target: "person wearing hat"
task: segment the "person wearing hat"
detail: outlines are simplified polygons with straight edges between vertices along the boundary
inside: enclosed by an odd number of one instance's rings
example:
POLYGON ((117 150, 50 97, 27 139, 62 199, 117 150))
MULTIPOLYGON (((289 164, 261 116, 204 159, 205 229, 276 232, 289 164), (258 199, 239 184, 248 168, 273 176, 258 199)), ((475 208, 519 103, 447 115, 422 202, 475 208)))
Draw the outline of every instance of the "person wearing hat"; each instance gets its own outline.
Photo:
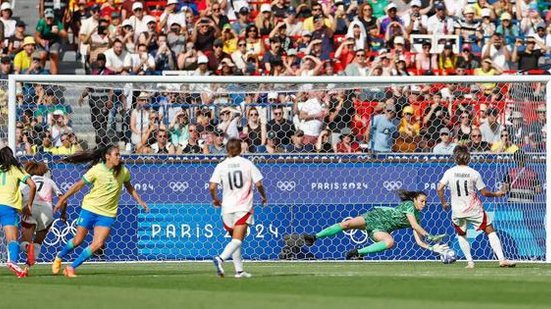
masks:
POLYGON ((33 37, 27 35, 23 41, 22 45, 23 49, 16 55, 13 62, 14 70, 16 74, 21 74, 23 70, 27 70, 31 66, 33 53, 35 52, 35 41, 33 37))
POLYGON ((530 134, 534 134, 535 136, 534 138, 541 141, 545 141, 545 137, 546 119, 547 119, 546 114, 546 107, 545 103, 538 105, 536 112, 537 118, 534 122, 530 124, 530 128, 529 130, 530 134))
POLYGON ((286 33, 289 36, 300 36, 302 35, 303 27, 303 22, 298 18, 297 17, 297 12, 295 8, 291 6, 289 6, 285 14, 285 18, 284 22, 287 24, 286 33))
POLYGON ((149 28, 147 23, 152 20, 156 20, 152 15, 145 14, 143 4, 137 1, 132 4, 132 11, 133 15, 128 18, 129 22, 133 26, 134 34, 134 40, 137 41, 141 33, 145 32, 149 32, 149 28))
POLYGON ((497 27, 495 32, 499 34, 504 37, 507 45, 512 45, 514 42, 516 37, 518 37, 520 33, 520 29, 518 25, 512 22, 512 15, 508 12, 503 12, 499 18, 501 22, 497 27))
POLYGON ((389 101, 384 105, 384 114, 379 114, 374 116, 370 126, 365 134, 365 139, 369 149, 373 152, 391 152, 393 147, 395 138, 399 135, 398 131, 399 119, 396 117, 397 115, 396 107, 393 101, 389 101))
MULTIPOLYGON (((427 23, 427 33, 430 35, 446 35, 454 33, 454 20, 448 15, 446 11, 446 6, 441 2, 434 4, 435 14, 428 18, 427 23)), ((459 1, 452 0, 452 2, 462 3, 463 6, 463 2, 459 1)))
POLYGON ((387 30, 391 30, 391 35, 396 35, 396 29, 392 29, 396 27, 402 28, 402 33, 405 33, 404 24, 402 18, 397 15, 397 6, 392 1, 386 8, 386 16, 381 19, 380 24, 380 34, 386 34, 387 30))
POLYGON ((237 43, 238 41, 238 35, 235 33, 231 24, 228 23, 223 26, 222 30, 222 34, 223 46, 222 50, 225 54, 230 55, 238 49, 237 43))
POLYGON ((525 48, 523 51, 519 51, 519 47, 521 47, 524 43, 521 39, 517 39, 514 45, 512 54, 511 61, 518 64, 518 70, 522 71, 531 70, 537 70, 538 68, 539 59, 543 56, 542 49, 544 52, 547 48, 544 43, 531 36, 526 38, 525 43, 525 48), (540 46, 536 49, 536 45, 540 46))
POLYGON ((470 44, 463 44, 459 58, 457 64, 457 68, 455 69, 463 68, 461 69, 473 70, 480 67, 480 61, 479 57, 475 55, 472 51, 472 48, 470 44))
POLYGON ((169 31, 172 24, 177 23, 180 27, 185 28, 186 26, 186 11, 178 10, 177 11, 177 7, 179 2, 178 0, 168 0, 165 8, 163 12, 159 18, 159 29, 164 29, 165 33, 169 31))
POLYGON ((468 42, 470 43, 482 38, 483 37, 482 30, 482 26, 481 22, 475 19, 475 12, 474 8, 470 5, 469 5, 464 8, 463 13, 463 17, 456 20, 454 26, 455 30, 455 34, 460 36, 464 42, 468 42))
POLYGON ((453 141, 450 130, 446 127, 444 127, 439 130, 440 136, 440 141, 439 143, 435 145, 432 152, 435 154, 453 154, 453 151, 457 144, 453 142, 453 141))
POLYGON ((481 10, 480 9, 482 21, 481 26, 481 30, 484 37, 488 37, 492 35, 495 31, 496 30, 496 26, 493 20, 495 19, 493 10, 488 8, 485 8, 481 10))
POLYGON ((409 4, 411 8, 401 15, 403 20, 406 31, 409 34, 425 34, 427 31, 427 25, 428 19, 427 15, 433 7, 430 5, 422 10, 421 7, 422 5, 420 0, 412 0, 409 4))
POLYGON ((0 6, 0 20, 3 24, 4 30, 3 34, 5 39, 10 38, 13 34, 14 36, 16 28, 16 24, 17 22, 12 18, 13 12, 11 6, 9 2, 3 2, 0 6))
POLYGON ((45 62, 48 58, 50 61, 50 70, 51 74, 58 74, 58 68, 59 54, 61 47, 62 40, 67 39, 67 32, 64 28, 63 22, 55 18, 54 9, 48 8, 44 12, 44 18, 39 20, 36 28, 35 37, 37 49, 40 53, 43 68, 45 66, 45 62))
POLYGON ((232 23, 233 30, 240 36, 242 35, 249 24, 250 22, 250 10, 246 4, 238 9, 237 14, 237 20, 232 23))

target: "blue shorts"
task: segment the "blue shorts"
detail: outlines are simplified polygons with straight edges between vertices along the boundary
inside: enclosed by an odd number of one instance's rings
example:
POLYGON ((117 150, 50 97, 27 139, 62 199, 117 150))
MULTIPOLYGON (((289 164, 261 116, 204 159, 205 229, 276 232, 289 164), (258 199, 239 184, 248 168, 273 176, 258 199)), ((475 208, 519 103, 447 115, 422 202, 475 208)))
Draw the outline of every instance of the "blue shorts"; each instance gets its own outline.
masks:
POLYGON ((4 227, 7 226, 13 226, 18 227, 19 225, 19 219, 18 210, 12 207, 4 205, 0 205, 0 225, 4 227))
POLYGON ((79 217, 77 221, 77 225, 85 228, 89 230, 96 226, 111 228, 112 224, 116 221, 114 217, 109 217, 101 215, 82 209, 80 213, 79 217))

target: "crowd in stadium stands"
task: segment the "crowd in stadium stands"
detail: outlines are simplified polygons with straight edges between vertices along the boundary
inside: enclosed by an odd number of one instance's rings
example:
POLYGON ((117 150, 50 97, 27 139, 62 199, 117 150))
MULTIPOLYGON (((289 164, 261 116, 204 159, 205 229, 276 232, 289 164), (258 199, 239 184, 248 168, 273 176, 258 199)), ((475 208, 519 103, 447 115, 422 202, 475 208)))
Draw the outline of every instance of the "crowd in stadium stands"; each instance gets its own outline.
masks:
MULTIPOLYGON (((195 76, 216 75, 289 76, 335 76, 471 75, 490 76, 537 70, 551 59, 551 14, 549 2, 532 0, 367 0, 319 1, 301 0, 247 1, 243 0, 85 1, 42 1, 40 5, 40 19, 34 30, 27 29, 25 23, 13 20, 9 2, 3 2, 0 8, 4 35, 0 74, 57 74, 61 50, 70 44, 78 45, 78 54, 86 73, 96 75, 144 75, 183 74, 195 76)), ((130 153, 224 153, 224 141, 233 137, 241 138, 246 152, 320 152, 324 153, 389 152, 419 152, 450 153, 457 144, 467 144, 474 150, 484 152, 513 152, 520 148, 530 151, 542 151, 545 141, 545 120, 544 89, 538 84, 520 86, 508 84, 488 83, 475 85, 451 84, 399 87, 372 87, 350 90, 330 89, 287 92, 281 89, 258 89, 219 95, 213 85, 196 85, 192 88, 145 92, 89 88, 82 93, 79 103, 89 102, 97 144, 121 140, 130 153)), ((71 127, 71 105, 63 100, 63 89, 54 86, 24 85, 18 98, 21 105, 17 133, 18 153, 52 152, 58 154, 72 153, 82 147, 71 127)))

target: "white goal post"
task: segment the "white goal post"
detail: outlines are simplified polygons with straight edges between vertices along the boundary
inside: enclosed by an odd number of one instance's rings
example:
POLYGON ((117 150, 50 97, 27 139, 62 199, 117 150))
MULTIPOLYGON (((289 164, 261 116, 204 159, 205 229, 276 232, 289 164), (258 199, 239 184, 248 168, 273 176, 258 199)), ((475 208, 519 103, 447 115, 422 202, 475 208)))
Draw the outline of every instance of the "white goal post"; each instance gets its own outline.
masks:
MULTIPOLYGON (((286 245, 283 238, 312 230, 306 225, 312 218, 327 216, 322 223, 313 225, 316 230, 323 225, 355 214, 372 206, 391 204, 393 188, 426 190, 431 196, 433 206, 439 206, 435 197, 434 180, 441 176, 442 168, 450 165, 449 157, 427 153, 389 153, 367 152, 363 144, 364 153, 357 155, 332 154, 323 156, 318 155, 285 154, 277 157, 252 155, 274 177, 283 173, 282 178, 268 181, 268 190, 277 191, 277 206, 263 215, 260 210, 258 225, 251 231, 255 239, 244 256, 254 259, 281 259, 281 249, 286 245), (334 173, 318 181, 308 181, 301 190, 304 174, 310 171, 314 173, 334 173), (295 207, 316 214, 302 217, 300 213, 285 210, 295 207), (385 174, 410 178, 413 182, 385 178, 385 174), (330 168, 310 167, 311 162, 318 164, 331 164, 330 168), (361 199, 382 196, 381 200, 374 201, 361 199), (331 194, 340 196, 325 202, 331 194), (296 170, 285 167, 294 164, 296 170), (432 180, 423 183, 424 176, 432 180), (412 186, 418 181, 418 188, 406 187, 412 186), (388 188, 373 188, 385 184, 388 188), (362 191, 369 191, 368 195, 363 195, 362 191), (312 204, 322 205, 314 209, 312 204)), ((546 120, 551 119, 551 76, 519 75, 479 76, 392 76, 362 77, 340 76, 297 77, 277 76, 119 76, 63 75, 10 75, 8 83, 8 144, 12 149, 16 148, 16 123, 21 112, 18 107, 22 85, 52 85, 81 90, 88 89, 117 89, 137 96, 140 92, 181 91, 196 91, 200 101, 209 90, 213 96, 223 93, 257 93, 263 98, 269 90, 290 94, 324 92, 342 89, 384 89, 388 98, 392 89, 432 87, 437 84, 476 86, 506 84, 509 94, 514 85, 529 85, 518 91, 528 92, 538 88, 543 94, 540 104, 546 106, 546 120)), ((159 184, 162 180, 139 177, 137 189, 156 199, 154 194, 172 196, 173 203, 187 204, 189 213, 176 214, 173 222, 157 222, 158 217, 132 213, 122 223, 132 225, 133 240, 140 244, 112 248, 113 261, 205 259, 202 249, 207 255, 221 248, 224 238, 220 234, 218 217, 211 214, 203 218, 201 211, 194 208, 197 204, 204 208, 207 193, 203 182, 209 175, 200 178, 180 181, 169 177, 164 188, 159 184), (201 218, 198 224, 185 221, 195 216, 201 218), (137 227, 132 224, 131 220, 138 220, 137 227), (196 237, 192 243, 185 242, 196 237)), ((496 204, 506 204, 506 198, 495 202, 487 200, 495 212, 495 218, 509 233, 519 230, 541 236, 511 237, 511 243, 527 241, 512 250, 524 261, 542 261, 551 264, 551 201, 549 177, 551 177, 551 143, 547 142, 542 156, 534 155, 541 177, 543 191, 540 201, 543 218, 536 217, 527 219, 530 210, 520 206, 502 214, 496 204), (524 231, 517 226, 529 221, 532 225, 524 231), (541 251, 531 249, 532 244, 540 243, 541 251)), ((132 157, 133 167, 155 160, 157 165, 136 169, 158 178, 157 169, 169 168, 182 160, 193 176, 211 173, 211 156, 199 157, 178 154, 170 157, 132 157)), ((503 175, 512 164, 514 158, 509 154, 497 154, 488 159, 483 155, 474 159, 485 172, 481 175, 494 189, 502 185, 503 175)), ((342 250, 351 245, 361 245, 368 241, 366 235, 361 234, 346 234, 346 239, 324 240, 323 244, 299 258, 338 259, 343 255, 329 252, 342 250)), ((383 260, 421 260, 436 259, 416 249, 405 249, 414 245, 410 237, 400 234, 398 238, 407 239, 409 243, 395 248, 404 252, 387 254, 383 260)), ((57 181, 65 185, 83 170, 64 166, 62 172, 52 171, 57 181), (70 177, 63 178, 66 170, 70 177)), ((56 229, 56 245, 65 241, 71 231, 71 226, 56 229)), ((165 212, 175 211, 173 205, 160 198, 152 202, 165 212)), ((449 212, 443 222, 428 228, 436 233, 441 225, 449 232, 449 212)), ((439 212, 430 214, 429 221, 445 217, 439 212)), ((483 248, 478 259, 491 259, 483 248)), ((544 125, 545 137, 551 136, 551 127, 544 125)), ((514 104, 523 104, 530 99, 519 98, 514 104)), ((522 112, 536 107, 527 103, 522 112)), ((232 102, 209 104, 223 106, 232 102)), ((477 99, 469 96, 471 103, 477 99)), ((76 106, 76 101, 66 104, 76 106)), ((78 201, 71 201, 76 208, 78 201)))

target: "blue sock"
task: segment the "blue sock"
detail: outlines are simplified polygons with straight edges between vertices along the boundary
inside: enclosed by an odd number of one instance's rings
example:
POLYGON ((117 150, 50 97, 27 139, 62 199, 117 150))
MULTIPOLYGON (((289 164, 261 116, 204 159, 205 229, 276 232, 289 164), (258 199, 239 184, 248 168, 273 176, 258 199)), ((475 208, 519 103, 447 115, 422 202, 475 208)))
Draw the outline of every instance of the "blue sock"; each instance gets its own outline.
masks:
POLYGON ((65 246, 57 255, 57 257, 61 259, 69 253, 75 248, 73 241, 73 239, 72 239, 68 241, 65 246))
POLYGON ((8 251, 9 255, 8 257, 10 262, 15 263, 17 263, 18 259, 19 251, 19 243, 16 241, 12 241, 8 243, 8 251))
POLYGON ((77 258, 77 259, 72 262, 71 267, 76 268, 78 267, 89 258, 92 256, 93 252, 91 248, 92 247, 86 247, 82 252, 77 258))

